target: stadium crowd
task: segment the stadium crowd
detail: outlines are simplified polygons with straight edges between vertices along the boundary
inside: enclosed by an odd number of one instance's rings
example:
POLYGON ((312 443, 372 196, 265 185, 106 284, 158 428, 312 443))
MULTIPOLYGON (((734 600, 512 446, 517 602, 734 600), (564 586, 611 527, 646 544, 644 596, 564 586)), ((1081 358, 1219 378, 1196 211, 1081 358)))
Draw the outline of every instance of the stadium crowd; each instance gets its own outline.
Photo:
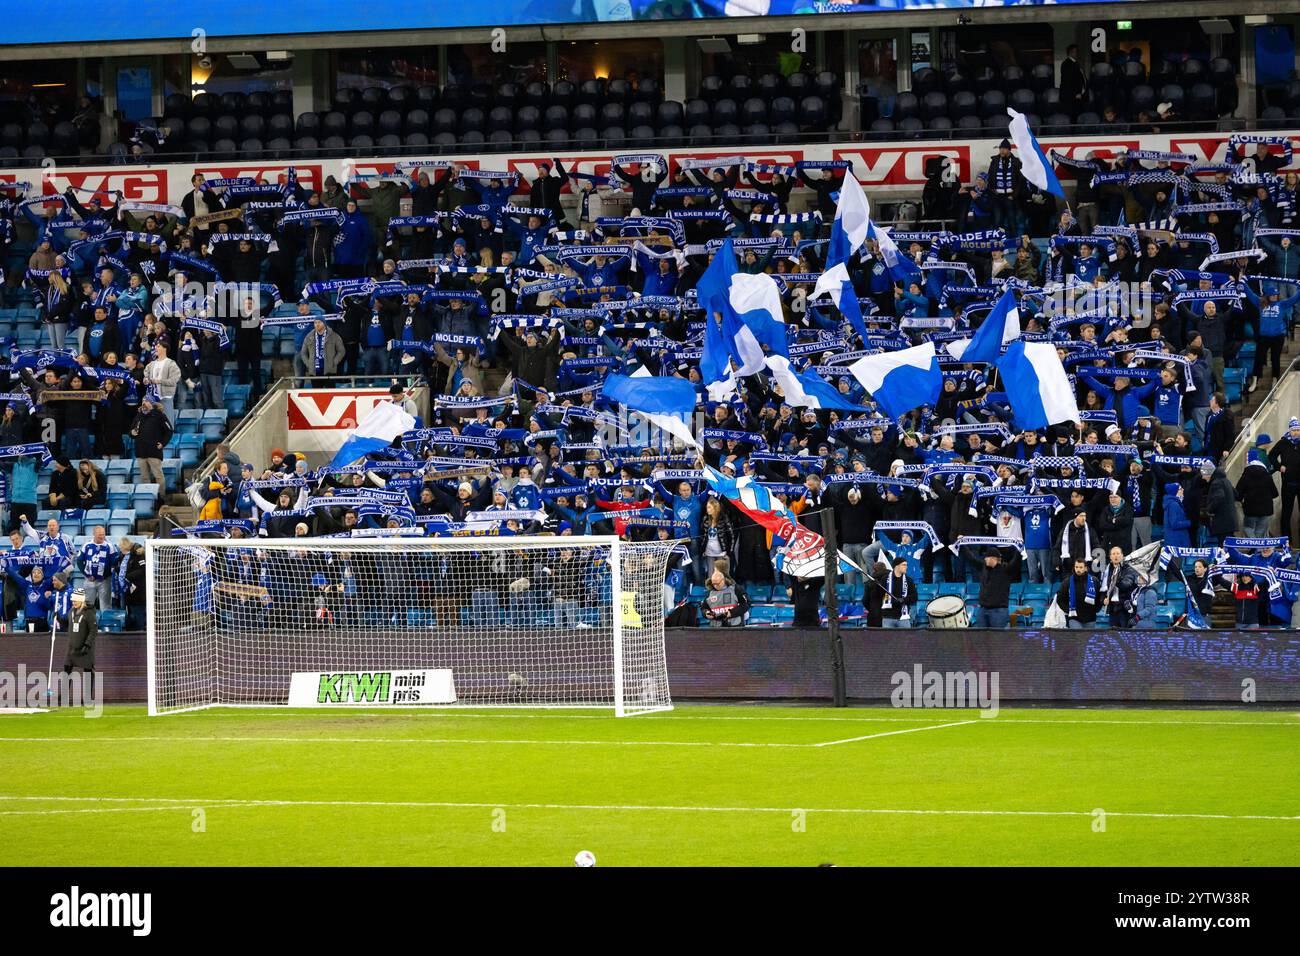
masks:
POLYGON ((15 550, 5 556, 13 601, 43 620, 57 614, 71 561, 98 585, 88 599, 131 605, 138 549, 97 540, 75 555, 53 521, 43 534, 31 530, 36 460, 54 458, 50 505, 80 505, 95 493, 86 458, 134 454, 142 481, 155 475, 178 407, 221 408, 224 364, 259 392, 263 329, 276 324, 294 330, 294 376, 308 382, 343 373, 393 380, 393 400, 414 411, 408 388, 428 383, 433 415, 357 464, 312 470, 304 456, 276 451, 269 463, 243 463, 229 454, 192 490, 200 521, 184 533, 229 537, 379 534, 615 534, 631 539, 683 539, 668 576, 677 605, 719 623, 744 623, 752 588, 789 590, 798 624, 818 621, 818 585, 782 570, 787 542, 734 506, 719 484, 750 478, 815 533, 830 513, 867 621, 906 627, 924 585, 959 581, 978 586, 977 626, 1007 626, 1013 586, 1044 585, 1068 626, 1153 626, 1154 585, 1167 577, 1187 584, 1189 618, 1208 618, 1216 583, 1233 591, 1240 626, 1287 626, 1300 589, 1295 514, 1300 485, 1300 419, 1278 437, 1262 436, 1235 484, 1223 468, 1238 431, 1229 392, 1253 392, 1266 368, 1276 380, 1300 295, 1296 185, 1289 137, 1235 135, 1225 164, 1196 164, 1186 155, 1132 150, 1118 159, 1053 157, 1078 190, 1069 206, 1030 183, 1006 140, 969 185, 939 163, 924 198, 951 229, 874 231, 846 265, 852 296, 812 298, 827 262, 846 161, 805 162, 789 168, 733 157, 668 163, 655 153, 614 156, 610 176, 575 173, 556 161, 529 185, 512 174, 429 160, 309 191, 291 173, 274 183, 196 178, 179 209, 96 196, 4 194, 6 222, 22 216, 38 233, 26 277, 48 332, 48 348, 12 353, 3 421, 15 550), (775 278, 791 368, 827 383, 834 396, 792 398, 774 374, 705 381, 707 322, 694 293, 720 249, 734 252, 736 273, 775 278), (1054 343, 1076 389, 1078 420, 1031 431, 1020 427, 995 370, 944 349, 971 336, 1007 289, 1015 295, 1023 340, 1054 343), (892 419, 848 370, 856 359, 930 341, 939 348, 943 382, 938 401, 892 419), (698 451, 601 395, 604 375, 642 370, 695 386, 698 451), (235 315, 213 312, 213 291, 235 293, 235 315), (198 302, 184 294, 192 281, 209 283, 198 302), (1253 347, 1247 381, 1233 372, 1253 347))

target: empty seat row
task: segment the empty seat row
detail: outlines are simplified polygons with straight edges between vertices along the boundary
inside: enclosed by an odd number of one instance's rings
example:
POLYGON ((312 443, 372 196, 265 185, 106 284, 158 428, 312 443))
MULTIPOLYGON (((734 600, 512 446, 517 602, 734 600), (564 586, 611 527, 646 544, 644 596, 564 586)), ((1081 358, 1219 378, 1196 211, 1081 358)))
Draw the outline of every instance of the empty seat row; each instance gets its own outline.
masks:
POLYGON ((815 75, 797 72, 785 77, 772 73, 766 73, 755 78, 746 73, 738 73, 727 79, 717 75, 707 75, 701 78, 699 96, 710 102, 726 98, 738 100, 756 97, 770 101, 785 96, 797 99, 809 95, 819 95, 828 100, 836 96, 840 87, 840 77, 833 72, 824 71, 815 75))

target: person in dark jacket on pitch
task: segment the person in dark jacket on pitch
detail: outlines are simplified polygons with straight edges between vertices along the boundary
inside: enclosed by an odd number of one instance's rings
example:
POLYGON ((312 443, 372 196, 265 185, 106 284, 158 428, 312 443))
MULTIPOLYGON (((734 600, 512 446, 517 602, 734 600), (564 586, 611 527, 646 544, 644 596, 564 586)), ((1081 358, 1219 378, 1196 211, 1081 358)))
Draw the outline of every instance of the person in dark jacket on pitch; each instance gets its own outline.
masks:
POLYGON ((1066 576, 1061 585, 1056 596, 1057 604, 1066 615, 1068 628, 1076 629, 1095 625, 1098 611, 1102 603, 1102 598, 1096 577, 1088 570, 1088 562, 1083 559, 1075 559, 1073 563, 1073 573, 1066 576))
POLYGON ((72 591, 70 612, 67 631, 69 640, 68 650, 63 669, 64 675, 70 675, 75 667, 83 672, 83 702, 93 701, 95 693, 94 675, 95 665, 94 647, 97 634, 96 611, 86 606, 86 597, 83 589, 79 588, 72 591))

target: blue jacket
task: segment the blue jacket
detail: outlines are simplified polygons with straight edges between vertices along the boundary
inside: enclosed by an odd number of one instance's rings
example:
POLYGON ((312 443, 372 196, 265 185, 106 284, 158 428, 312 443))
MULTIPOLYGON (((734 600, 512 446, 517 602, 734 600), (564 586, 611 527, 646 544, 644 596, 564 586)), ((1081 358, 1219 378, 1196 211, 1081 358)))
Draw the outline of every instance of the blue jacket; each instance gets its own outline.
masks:
POLYGON ((46 619, 52 606, 52 599, 45 596, 48 586, 43 580, 38 586, 12 568, 7 572, 18 588, 23 601, 25 618, 29 621, 46 619))
POLYGON ((36 463, 33 457, 18 458, 13 465, 10 478, 10 501, 16 503, 32 503, 37 501, 37 489, 38 479, 36 463))
POLYGON ((1177 496, 1176 491, 1171 493, 1170 489, 1171 485, 1167 485, 1163 501, 1164 509, 1164 542, 1166 546, 1181 547, 1192 547, 1190 533, 1191 523, 1184 510, 1183 503, 1177 496))
MULTIPOLYGON (((1124 428, 1130 426, 1136 419, 1146 414, 1146 410, 1140 402, 1151 392, 1144 386, 1127 388, 1119 395, 1122 406, 1122 420, 1124 428)), ((1104 401, 1104 407, 1109 410, 1116 410, 1114 389, 1101 383, 1096 379, 1085 373, 1080 373, 1079 378, 1104 401)))
POLYGON ((1260 297, 1243 281, 1241 287, 1247 298, 1259 311, 1259 322, 1258 335, 1262 337, 1279 337, 1286 335, 1288 320, 1294 307, 1300 300, 1300 289, 1288 298, 1271 303, 1263 303, 1260 297))
POLYGON ((1168 425, 1181 426, 1183 422, 1182 411, 1183 391, 1177 382, 1167 387, 1161 381, 1157 381, 1148 386, 1143 386, 1144 390, 1149 387, 1148 395, 1153 397, 1152 407, 1156 418, 1163 424, 1168 425))
POLYGON ((1300 277, 1300 244, 1293 242, 1287 247, 1283 248, 1280 242, 1267 237, 1261 237, 1258 241, 1260 246, 1269 254, 1269 263, 1272 273, 1280 277, 1291 278, 1300 277))
POLYGON ((1213 376, 1208 362, 1203 355, 1189 365, 1190 376, 1195 389, 1184 396, 1184 400, 1188 409, 1208 407, 1213 390, 1213 376))
POLYGON ((335 263, 339 265, 354 266, 363 265, 366 261, 371 235, 365 217, 359 212, 345 215, 345 219, 334 239, 335 251, 335 263))

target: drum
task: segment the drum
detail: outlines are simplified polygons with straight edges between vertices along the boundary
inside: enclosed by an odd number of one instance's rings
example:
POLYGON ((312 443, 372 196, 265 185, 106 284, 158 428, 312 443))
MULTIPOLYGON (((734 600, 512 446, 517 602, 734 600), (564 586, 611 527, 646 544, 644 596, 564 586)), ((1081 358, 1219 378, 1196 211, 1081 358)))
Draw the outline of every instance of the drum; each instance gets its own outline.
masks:
POLYGON ((927 615, 930 629, 947 629, 968 628, 970 623, 965 603, 962 598, 954 595, 944 595, 935 598, 927 604, 927 615))

